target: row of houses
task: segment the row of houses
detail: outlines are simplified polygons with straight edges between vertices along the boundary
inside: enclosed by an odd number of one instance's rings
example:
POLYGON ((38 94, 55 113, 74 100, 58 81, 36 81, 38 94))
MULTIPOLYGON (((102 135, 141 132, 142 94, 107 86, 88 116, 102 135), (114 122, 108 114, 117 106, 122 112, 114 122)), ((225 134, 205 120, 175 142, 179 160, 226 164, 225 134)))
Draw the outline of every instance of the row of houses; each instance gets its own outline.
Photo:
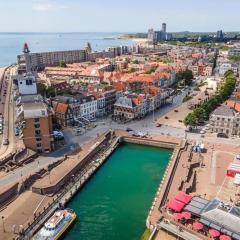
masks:
POLYGON ((146 92, 149 92, 145 94, 130 94, 126 93, 119 97, 114 105, 114 113, 112 117, 114 121, 115 120, 121 122, 127 122, 135 119, 139 119, 144 117, 150 113, 158 109, 166 103, 169 97, 169 92, 167 91, 162 91, 158 89, 160 88, 154 87, 149 87, 146 92))

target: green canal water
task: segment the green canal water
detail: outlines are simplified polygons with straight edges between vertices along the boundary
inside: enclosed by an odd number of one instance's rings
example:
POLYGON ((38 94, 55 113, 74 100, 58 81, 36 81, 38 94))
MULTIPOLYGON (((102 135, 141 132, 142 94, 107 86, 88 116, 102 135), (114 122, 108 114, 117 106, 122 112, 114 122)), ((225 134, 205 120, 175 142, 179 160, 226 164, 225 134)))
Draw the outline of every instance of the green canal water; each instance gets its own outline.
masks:
POLYGON ((71 229, 64 237, 65 240, 139 240, 145 228, 145 223, 148 212, 159 184, 172 153, 171 150, 146 146, 131 144, 121 144, 106 162, 84 187, 81 191, 80 190, 68 205, 68 207, 74 209, 78 216, 78 219, 71 229))

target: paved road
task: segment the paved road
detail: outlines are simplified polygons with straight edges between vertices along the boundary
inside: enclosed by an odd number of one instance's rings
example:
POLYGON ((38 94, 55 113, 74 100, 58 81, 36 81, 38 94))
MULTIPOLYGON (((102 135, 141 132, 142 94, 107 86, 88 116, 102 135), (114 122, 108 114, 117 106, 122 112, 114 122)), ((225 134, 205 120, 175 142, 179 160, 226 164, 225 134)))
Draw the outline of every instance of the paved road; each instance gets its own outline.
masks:
POLYGON ((47 167, 48 165, 57 161, 66 153, 72 151, 76 145, 74 144, 70 144, 46 156, 41 156, 35 161, 28 164, 23 167, 17 169, 13 172, 11 172, 8 174, 0 178, 0 186, 2 186, 20 181, 21 181, 26 177, 27 177, 31 174, 36 172, 43 168, 47 167))
POLYGON ((3 135, 3 139, 8 139, 9 141, 9 145, 5 145, 1 144, 0 147, 0 157, 1 159, 8 155, 10 153, 15 150, 15 138, 13 129, 14 127, 14 103, 13 98, 12 83, 10 75, 14 73, 12 68, 8 71, 7 71, 4 77, 4 81, 3 83, 4 87, 2 89, 2 93, 3 91, 5 92, 6 90, 6 96, 4 104, 4 124, 3 135))

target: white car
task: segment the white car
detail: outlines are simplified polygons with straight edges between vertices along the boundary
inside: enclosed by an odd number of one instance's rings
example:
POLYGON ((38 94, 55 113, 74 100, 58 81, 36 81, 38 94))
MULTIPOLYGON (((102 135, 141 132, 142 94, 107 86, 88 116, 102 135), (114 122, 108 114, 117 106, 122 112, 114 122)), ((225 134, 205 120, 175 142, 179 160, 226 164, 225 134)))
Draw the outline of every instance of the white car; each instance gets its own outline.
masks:
POLYGON ((206 131, 202 130, 201 129, 200 134, 205 134, 205 132, 206 131))

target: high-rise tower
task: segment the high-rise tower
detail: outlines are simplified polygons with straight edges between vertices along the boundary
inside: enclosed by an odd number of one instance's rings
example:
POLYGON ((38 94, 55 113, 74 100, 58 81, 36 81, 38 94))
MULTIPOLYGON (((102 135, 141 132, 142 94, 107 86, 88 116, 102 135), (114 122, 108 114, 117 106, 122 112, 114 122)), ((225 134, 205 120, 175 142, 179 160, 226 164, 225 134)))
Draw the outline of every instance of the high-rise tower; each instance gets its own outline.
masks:
POLYGON ((165 34, 166 32, 166 23, 162 23, 162 30, 165 34))

